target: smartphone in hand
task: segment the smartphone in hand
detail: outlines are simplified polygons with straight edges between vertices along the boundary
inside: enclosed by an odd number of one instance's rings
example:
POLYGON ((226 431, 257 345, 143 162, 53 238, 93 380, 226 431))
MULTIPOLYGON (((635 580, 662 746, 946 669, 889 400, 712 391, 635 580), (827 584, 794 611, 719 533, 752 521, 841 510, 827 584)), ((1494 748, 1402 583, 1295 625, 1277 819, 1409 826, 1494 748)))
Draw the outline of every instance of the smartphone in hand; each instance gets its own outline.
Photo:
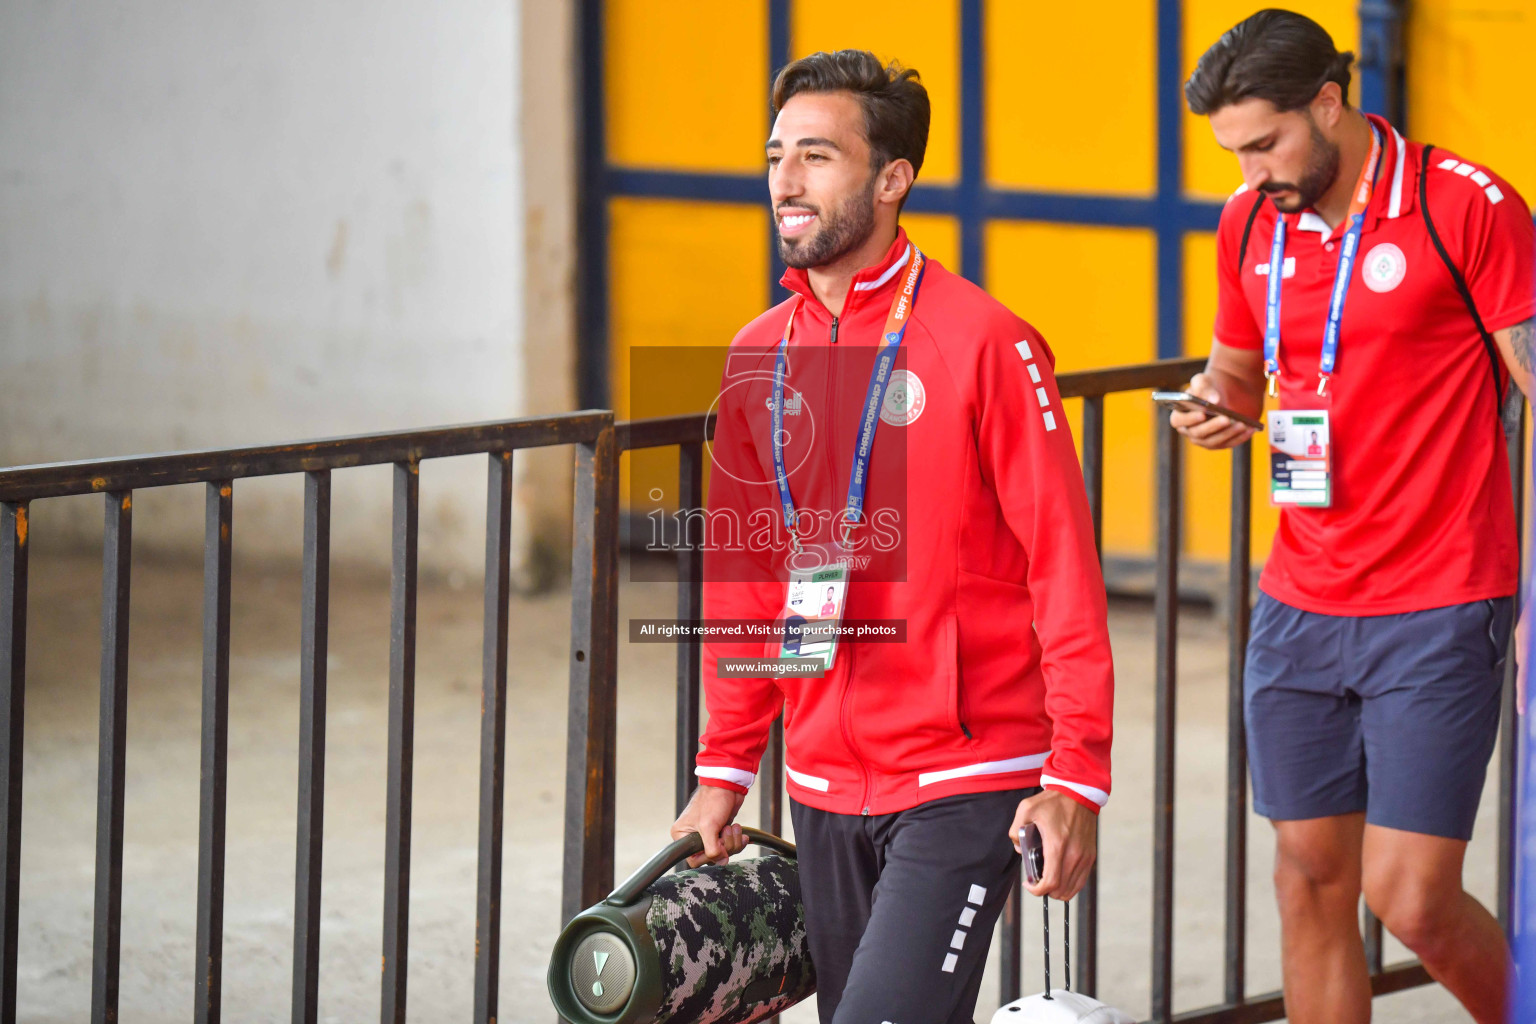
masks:
POLYGON ((1027 823, 1020 830, 1020 848, 1022 852, 1025 877, 1029 884, 1037 884, 1044 875, 1044 857, 1043 842, 1038 829, 1033 823, 1027 823))
POLYGON ((1157 391, 1152 394, 1153 401, 1163 406, 1185 412, 1204 412, 1212 415, 1223 416, 1259 431, 1263 430, 1264 426, 1260 421, 1186 391, 1157 391))

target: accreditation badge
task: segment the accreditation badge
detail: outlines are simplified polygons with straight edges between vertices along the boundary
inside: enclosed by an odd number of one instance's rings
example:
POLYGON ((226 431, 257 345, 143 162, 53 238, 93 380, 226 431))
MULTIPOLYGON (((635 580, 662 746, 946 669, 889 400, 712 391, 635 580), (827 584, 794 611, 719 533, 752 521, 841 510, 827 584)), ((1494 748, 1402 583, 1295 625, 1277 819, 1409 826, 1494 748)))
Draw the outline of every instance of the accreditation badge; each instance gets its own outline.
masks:
POLYGON ((845 562, 833 562, 811 569, 791 569, 784 610, 780 618, 783 631, 779 657, 814 659, 822 669, 830 669, 835 659, 838 643, 838 631, 843 618, 849 580, 849 568, 845 562))
POLYGON ((1331 449, 1328 410, 1273 410, 1268 413, 1268 435, 1270 451, 1270 498, 1273 506, 1329 507, 1331 503, 1331 449))

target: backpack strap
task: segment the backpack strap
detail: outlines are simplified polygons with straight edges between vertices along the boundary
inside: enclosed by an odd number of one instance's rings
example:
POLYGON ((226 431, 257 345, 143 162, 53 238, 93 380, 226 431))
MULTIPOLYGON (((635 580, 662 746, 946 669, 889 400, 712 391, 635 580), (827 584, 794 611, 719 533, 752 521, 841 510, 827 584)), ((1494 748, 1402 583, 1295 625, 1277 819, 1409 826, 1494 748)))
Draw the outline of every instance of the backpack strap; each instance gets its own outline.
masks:
POLYGON ((1241 236, 1237 269, 1240 276, 1245 259, 1252 228, 1265 198, 1264 193, 1256 191, 1256 199, 1249 212, 1241 236))
POLYGON ((1502 418, 1505 392, 1500 360, 1495 342, 1491 334, 1486 328, 1464 277, 1449 255, 1433 223, 1427 199, 1427 181, 1431 155, 1434 146, 1426 144, 1422 150, 1418 189, 1419 208, 1430 238, 1438 255, 1448 271, 1459 294, 1470 314, 1482 342, 1491 367, 1496 399, 1495 413, 1502 418))

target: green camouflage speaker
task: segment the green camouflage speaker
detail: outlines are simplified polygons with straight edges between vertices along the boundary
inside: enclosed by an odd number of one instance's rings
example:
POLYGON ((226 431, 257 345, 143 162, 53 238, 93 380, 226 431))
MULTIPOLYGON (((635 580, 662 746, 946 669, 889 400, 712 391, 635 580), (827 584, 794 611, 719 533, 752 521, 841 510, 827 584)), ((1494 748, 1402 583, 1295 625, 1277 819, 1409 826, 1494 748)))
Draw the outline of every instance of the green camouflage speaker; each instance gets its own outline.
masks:
POLYGON ((746 827, 748 841, 783 853, 666 874, 675 866, 702 850, 702 840, 694 833, 673 842, 600 903, 575 916, 556 941, 548 973, 548 988, 558 1013, 573 1024, 750 1024, 778 1013, 815 992, 815 977, 808 951, 794 845, 767 833, 746 827))

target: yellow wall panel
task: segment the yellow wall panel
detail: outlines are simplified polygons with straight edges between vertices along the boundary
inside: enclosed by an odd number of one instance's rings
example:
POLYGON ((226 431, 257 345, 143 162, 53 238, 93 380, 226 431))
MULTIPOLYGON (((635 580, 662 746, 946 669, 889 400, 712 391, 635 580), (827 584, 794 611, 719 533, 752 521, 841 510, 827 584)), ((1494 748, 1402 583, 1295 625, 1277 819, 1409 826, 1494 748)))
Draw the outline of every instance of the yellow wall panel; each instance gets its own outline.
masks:
POLYGON ((990 184, 1021 189, 1108 193, 1150 193, 1155 190, 1155 66, 1156 4, 1123 2, 1114 6, 1113 30, 1107 30, 1105 12, 1096 4, 992 3, 985 4, 986 173, 990 184))
POLYGON ((1528 204, 1536 199, 1536 121, 1532 113, 1532 54, 1536 52, 1536 5, 1530 0, 1416 0, 1407 33, 1409 127, 1414 138, 1451 148, 1472 161, 1488 165, 1516 186, 1528 204))
MULTIPOLYGON (((1189 193, 1210 198, 1225 198, 1242 182, 1235 158, 1216 144, 1206 118, 1193 116, 1184 106, 1185 188, 1189 193)), ((1202 54, 1228 29, 1263 6, 1251 0, 1184 0, 1184 40, 1180 89, 1202 54)), ((1291 0, 1281 6, 1309 16, 1328 30, 1338 49, 1358 51, 1358 0, 1291 0)), ((1352 84, 1352 98, 1358 99, 1358 75, 1356 71, 1352 84)))
MULTIPOLYGON (((718 391, 724 351, 738 330, 768 306, 768 222, 763 207, 684 201, 618 198, 611 201, 611 401, 617 419, 706 411, 718 391), (719 359, 678 360, 664 381, 631 381, 631 350, 642 346, 709 347, 718 352, 719 359), (706 267, 705 274, 675 272, 688 267, 706 267)), ((629 454, 621 478, 621 493, 628 504, 631 495, 643 495, 653 487, 662 488, 667 506, 674 505, 677 453, 671 449, 629 454)))
POLYGON ((902 214, 901 223, 911 240, 919 246, 925 255, 936 260, 953 273, 962 273, 960 262, 960 226, 957 218, 939 214, 908 214, 902 214))
POLYGON ((763 146, 768 134, 767 4, 672 0, 662 4, 640 0, 606 0, 604 30, 608 158, 618 165, 701 171, 765 171, 763 146))
MULTIPOLYGON (((1042 333, 1055 354, 1058 373, 1155 359, 1155 238, 1149 230, 999 221, 987 225, 987 289, 1042 333)), ((1107 551, 1146 555, 1151 549, 1154 492, 1152 430, 1154 410, 1145 392, 1110 396, 1106 401, 1104 544, 1107 551)), ((1074 437, 1080 439, 1080 408, 1073 408, 1074 437)))
MULTIPOLYGON (((1227 452, 1211 452, 1186 443, 1185 484, 1185 549, 1193 558, 1222 562, 1229 556, 1231 457, 1227 452)), ((1185 354, 1195 356, 1209 355, 1217 300, 1215 235, 1211 233, 1187 234, 1184 245, 1185 285, 1185 354)), ((1250 555, 1257 562, 1267 557, 1278 522, 1278 514, 1268 501, 1268 456, 1263 434, 1258 435, 1252 446, 1252 469, 1250 555)))
POLYGON ((791 44, 796 57, 819 51, 853 48, 870 50, 884 60, 899 59, 903 65, 917 69, 930 98, 932 110, 929 141, 919 182, 949 183, 957 180, 959 160, 959 47, 958 4, 937 4, 920 0, 840 0, 836 3, 801 0, 792 4, 791 44))

